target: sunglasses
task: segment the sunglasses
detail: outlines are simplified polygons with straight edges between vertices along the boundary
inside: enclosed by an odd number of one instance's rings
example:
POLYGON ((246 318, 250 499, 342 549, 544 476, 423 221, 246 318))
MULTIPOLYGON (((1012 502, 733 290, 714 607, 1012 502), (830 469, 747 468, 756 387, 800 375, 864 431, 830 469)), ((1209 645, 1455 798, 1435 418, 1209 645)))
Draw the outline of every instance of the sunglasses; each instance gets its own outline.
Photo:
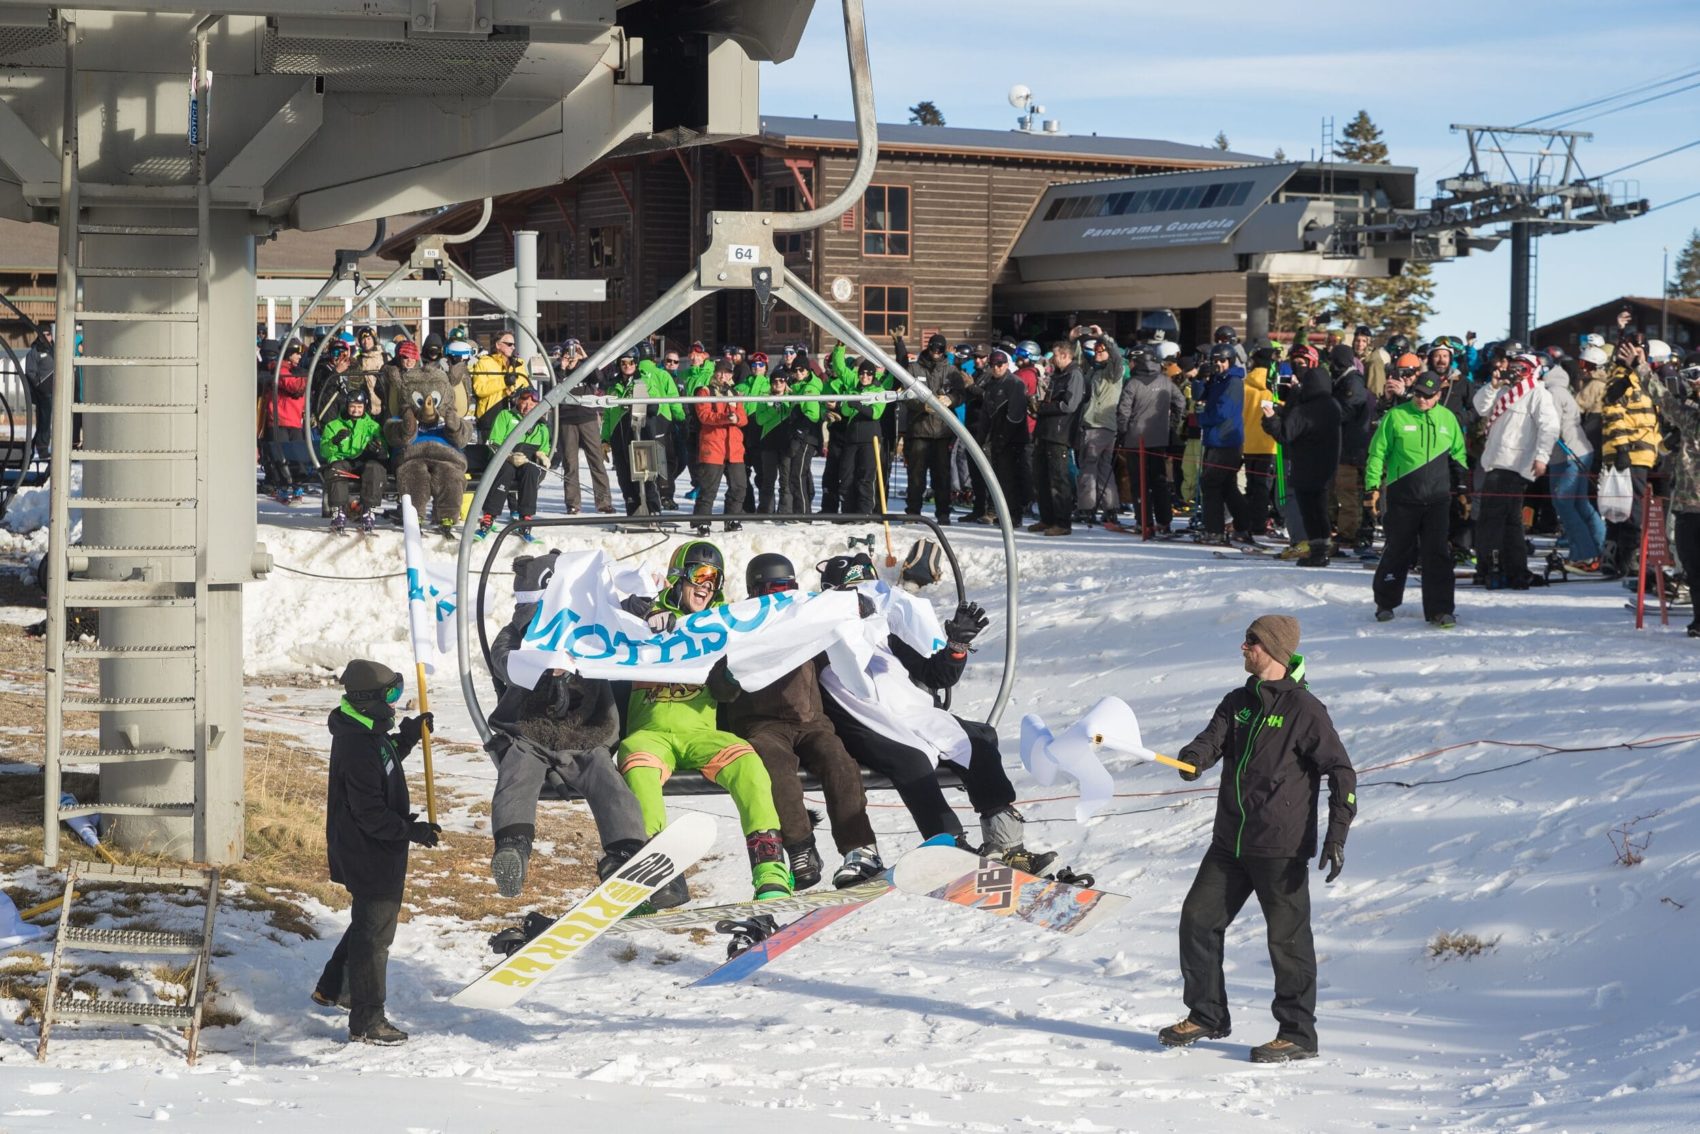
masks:
POLYGON ((500 340, 496 345, 500 347, 507 347, 511 348, 516 345, 514 340, 500 340))
POLYGON ((752 367, 761 368, 766 368, 769 364, 765 361, 755 361, 751 363, 752 367))
POLYGON ((676 357, 669 357, 664 360, 664 365, 672 366, 676 366, 680 364, 681 360, 676 357))
POLYGON ((709 564, 695 564, 683 570, 684 581, 692 585, 710 585, 717 584, 720 578, 720 570, 709 564))

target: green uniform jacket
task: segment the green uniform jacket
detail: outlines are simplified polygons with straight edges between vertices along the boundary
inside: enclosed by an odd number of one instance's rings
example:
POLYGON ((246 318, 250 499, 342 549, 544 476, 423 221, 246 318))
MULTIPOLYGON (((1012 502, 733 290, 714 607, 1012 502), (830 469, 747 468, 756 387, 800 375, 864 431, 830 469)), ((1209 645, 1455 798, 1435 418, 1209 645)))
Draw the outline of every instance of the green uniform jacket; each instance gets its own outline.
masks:
MULTIPOLYGON (((682 393, 688 396, 694 396, 702 389, 711 385, 716 367, 712 359, 705 358, 702 363, 685 371, 683 381, 680 385, 682 393)), ((682 410, 687 407, 677 407, 682 410)))
MULTIPOLYGON (((893 389, 893 381, 883 370, 877 372, 873 382, 865 388, 861 385, 859 373, 849 367, 845 359, 845 347, 840 343, 829 356, 828 363, 832 376, 827 385, 827 392, 848 395, 893 389)), ((888 406, 886 402, 852 403, 839 403, 837 411, 846 422, 858 419, 877 420, 882 417, 888 406)))
MULTIPOLYGON (((645 381, 650 397, 679 397, 681 392, 673 376, 649 359, 641 359, 637 368, 645 381)), ((665 403, 654 407, 653 412, 663 419, 670 421, 683 421, 686 407, 677 403, 665 403)))
MULTIPOLYGON (((548 465, 552 450, 552 439, 547 416, 540 420, 521 438, 519 445, 522 452, 526 446, 534 447, 529 455, 541 460, 544 465, 548 465)), ((502 444, 514 430, 521 420, 521 416, 510 409, 502 409, 492 423, 488 444, 493 448, 502 444)))
POLYGON ((1448 498, 1455 484, 1461 485, 1468 471, 1463 432, 1453 412, 1438 404, 1424 412, 1409 401, 1392 406, 1383 416, 1371 440, 1365 470, 1366 492, 1381 489, 1385 473, 1387 504, 1428 505, 1448 498))
POLYGON ((328 462, 357 460, 364 456, 369 448, 376 450, 369 459, 385 459, 388 454, 379 422, 369 415, 356 419, 340 416, 333 419, 324 427, 319 445, 321 459, 328 462))

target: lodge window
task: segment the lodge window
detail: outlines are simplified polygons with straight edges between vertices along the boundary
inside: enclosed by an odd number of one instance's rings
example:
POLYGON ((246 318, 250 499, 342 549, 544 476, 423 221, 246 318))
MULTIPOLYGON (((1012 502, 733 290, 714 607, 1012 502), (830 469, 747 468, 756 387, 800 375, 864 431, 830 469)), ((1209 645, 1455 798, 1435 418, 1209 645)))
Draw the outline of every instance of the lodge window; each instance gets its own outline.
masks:
MULTIPOLYGON (((801 211, 803 205, 796 185, 780 185, 774 187, 772 194, 772 212, 777 215, 801 211)), ((801 232, 793 233, 775 233, 774 240, 776 251, 782 256, 800 254, 806 250, 807 233, 801 232)))
POLYGON ((574 334, 590 344, 600 344, 610 339, 626 323, 624 289, 625 279, 616 277, 606 281, 606 301, 599 304, 588 304, 584 306, 585 322, 574 334))
POLYGON ((594 227, 588 230, 586 244, 589 271, 611 271, 621 267, 624 238, 623 228, 617 226, 594 227))
POLYGON ((897 328, 908 326, 910 310, 910 289, 906 286, 884 286, 871 285, 862 287, 862 332, 869 335, 884 335, 897 328))
POLYGON ((769 337, 783 343, 792 343, 805 341, 809 335, 810 325, 802 315, 783 302, 777 302, 772 310, 768 330, 769 337))
POLYGON ((907 258, 910 254, 911 221, 910 212, 910 190, 907 186, 873 185, 865 191, 863 212, 864 228, 863 253, 867 256, 907 258))

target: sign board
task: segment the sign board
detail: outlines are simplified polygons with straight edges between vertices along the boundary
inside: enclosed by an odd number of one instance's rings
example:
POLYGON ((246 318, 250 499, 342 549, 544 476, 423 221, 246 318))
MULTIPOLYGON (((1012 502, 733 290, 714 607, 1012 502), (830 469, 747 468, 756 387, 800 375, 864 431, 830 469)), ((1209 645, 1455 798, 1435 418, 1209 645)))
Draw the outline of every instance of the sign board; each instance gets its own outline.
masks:
POLYGON ((1654 574, 1661 617, 1661 626, 1669 624, 1664 568, 1675 565, 1671 556, 1665 522, 1667 501, 1650 493, 1645 494, 1643 503, 1642 530, 1636 605, 1636 629, 1643 629, 1646 594, 1646 579, 1649 572, 1654 574))

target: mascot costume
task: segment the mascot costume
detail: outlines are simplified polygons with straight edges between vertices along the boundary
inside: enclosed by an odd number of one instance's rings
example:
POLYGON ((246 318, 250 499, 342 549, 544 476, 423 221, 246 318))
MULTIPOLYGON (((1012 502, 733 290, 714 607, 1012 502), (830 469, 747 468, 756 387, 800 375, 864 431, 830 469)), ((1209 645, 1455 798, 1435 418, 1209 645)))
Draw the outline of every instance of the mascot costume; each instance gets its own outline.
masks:
POLYGON ((409 497, 423 522, 429 502, 435 502, 434 525, 442 533, 452 535, 465 489, 467 462, 463 449, 471 441, 472 427, 458 411, 447 374, 436 366, 422 366, 401 372, 398 384, 392 390, 391 414, 383 432, 392 452, 397 455, 395 468, 399 493, 409 497))

